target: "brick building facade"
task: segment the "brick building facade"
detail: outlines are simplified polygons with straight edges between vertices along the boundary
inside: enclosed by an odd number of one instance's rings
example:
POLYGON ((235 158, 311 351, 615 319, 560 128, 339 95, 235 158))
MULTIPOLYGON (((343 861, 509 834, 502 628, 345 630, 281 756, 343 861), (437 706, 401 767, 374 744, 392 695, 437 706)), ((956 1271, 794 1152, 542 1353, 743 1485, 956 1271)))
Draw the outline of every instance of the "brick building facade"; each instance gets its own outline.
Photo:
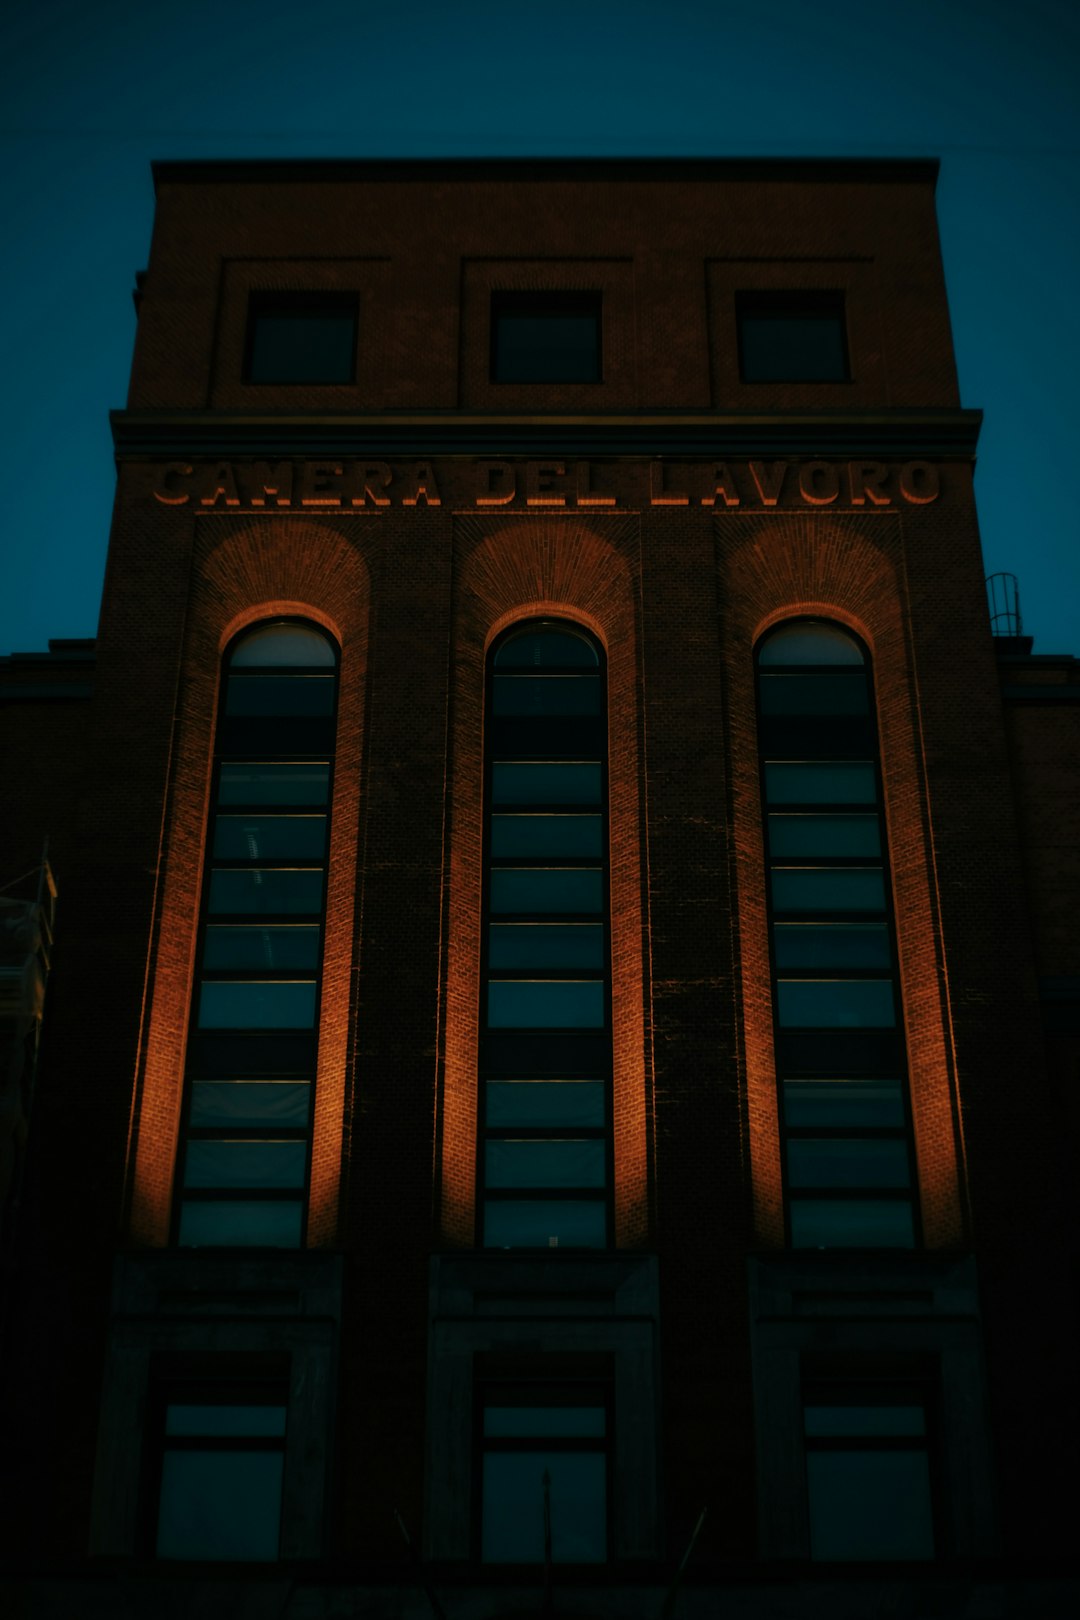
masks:
POLYGON ((127 407, 113 416, 119 482, 98 640, 3 661, 5 880, 37 869, 45 832, 59 893, 44 1019, 9 999, 22 1065, 5 1090, 5 1556, 26 1614, 162 1612, 291 1615, 658 1615, 692 1540, 677 1605, 688 1615, 1057 1615, 1067 1610, 1076 1398, 1075 1083, 1079 1056, 1078 664, 989 633, 972 483, 979 413, 960 408, 934 214, 932 163, 758 163, 162 164, 127 407), (42 1036, 31 1100, 27 1029, 42 1036))

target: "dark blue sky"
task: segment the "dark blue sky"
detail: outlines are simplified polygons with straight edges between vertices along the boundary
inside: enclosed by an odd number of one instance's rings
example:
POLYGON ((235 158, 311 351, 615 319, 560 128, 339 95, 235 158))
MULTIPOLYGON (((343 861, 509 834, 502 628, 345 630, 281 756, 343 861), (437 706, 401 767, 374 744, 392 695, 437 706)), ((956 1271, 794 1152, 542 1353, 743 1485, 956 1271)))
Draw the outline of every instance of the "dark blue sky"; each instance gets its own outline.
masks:
POLYGON ((48 638, 95 633, 114 482, 107 410, 124 402, 134 329, 130 287, 147 257, 153 201, 149 164, 154 158, 542 155, 935 155, 943 160, 937 201, 964 405, 986 410, 976 484, 987 570, 1015 570, 1035 651, 1080 651, 1080 529, 1067 491, 1077 451, 1080 342, 1080 5, 1072 0, 921 0, 874 5, 853 0, 760 0, 755 4, 581 0, 471 0, 391 6, 324 0, 189 0, 182 8, 129 0, 25 0, 5 7, 0 29, 0 207, 6 249, 0 269, 0 449, 4 520, 0 550, 0 652, 44 648, 48 638))

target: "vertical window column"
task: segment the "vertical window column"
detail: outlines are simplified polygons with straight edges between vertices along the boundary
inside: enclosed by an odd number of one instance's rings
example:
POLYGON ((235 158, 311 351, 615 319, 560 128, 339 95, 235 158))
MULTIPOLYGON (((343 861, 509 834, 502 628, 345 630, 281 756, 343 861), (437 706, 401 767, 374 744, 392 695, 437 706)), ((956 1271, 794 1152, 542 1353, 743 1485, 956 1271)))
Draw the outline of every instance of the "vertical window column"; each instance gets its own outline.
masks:
POLYGON ((836 626, 804 620, 781 627, 764 641, 758 654, 758 705, 768 876, 775 1029, 789 1240, 794 1247, 910 1247, 917 1241, 906 1076, 872 697, 865 655, 854 637, 836 626))
POLYGON ((489 1247, 605 1247, 611 1241, 609 1131, 611 1059, 606 801, 606 735, 604 677, 599 652, 591 639, 570 627, 541 622, 516 630, 498 644, 489 666, 486 767, 487 816, 481 1067, 480 1193, 484 1244, 489 1247))
POLYGON ((160 1383, 156 1392, 158 1448, 150 1463, 157 1475, 157 1489, 149 1491, 149 1504, 157 1504, 151 1531, 154 1552, 159 1559, 273 1561, 279 1556, 287 1417, 287 1368, 265 1365, 242 1377, 201 1376, 187 1368, 160 1383))
POLYGON ((929 1426, 925 1387, 910 1381, 815 1379, 804 1384, 803 1414, 811 1551, 814 1560, 921 1560, 934 1558, 935 1543, 929 1426))
POLYGON ((553 1563, 603 1563, 608 1558, 612 1421, 610 1384, 571 1377, 548 1378, 493 1379, 479 1384, 477 1405, 480 1427, 478 1439, 480 1510, 480 1555, 483 1563, 543 1563, 548 1544, 553 1563))
POLYGON ((292 623, 263 626, 242 638, 228 655, 219 726, 196 994, 189 1051, 178 1239, 181 1244, 298 1246, 303 1242, 317 1041, 327 842, 337 686, 336 652, 322 632, 292 623))

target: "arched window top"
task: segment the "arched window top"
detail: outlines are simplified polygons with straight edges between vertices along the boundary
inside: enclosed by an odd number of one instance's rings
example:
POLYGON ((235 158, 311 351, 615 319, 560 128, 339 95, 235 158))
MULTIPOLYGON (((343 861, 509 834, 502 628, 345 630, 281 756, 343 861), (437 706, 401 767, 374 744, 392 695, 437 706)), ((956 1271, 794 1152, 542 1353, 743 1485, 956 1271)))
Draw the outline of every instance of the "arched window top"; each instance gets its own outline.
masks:
POLYGON ((760 646, 758 660, 762 666, 865 665, 864 651, 854 636, 838 625, 822 621, 801 620, 783 625, 771 632, 760 646))
POLYGON ((505 670, 595 670, 599 664, 599 655, 593 642, 582 632, 568 626, 547 622, 532 624, 510 634, 498 647, 494 656, 494 667, 505 670))
POLYGON ((308 625, 291 622, 278 622, 258 626, 243 636, 233 649, 229 658, 229 668, 262 668, 305 667, 334 668, 337 662, 335 649, 327 634, 308 625))

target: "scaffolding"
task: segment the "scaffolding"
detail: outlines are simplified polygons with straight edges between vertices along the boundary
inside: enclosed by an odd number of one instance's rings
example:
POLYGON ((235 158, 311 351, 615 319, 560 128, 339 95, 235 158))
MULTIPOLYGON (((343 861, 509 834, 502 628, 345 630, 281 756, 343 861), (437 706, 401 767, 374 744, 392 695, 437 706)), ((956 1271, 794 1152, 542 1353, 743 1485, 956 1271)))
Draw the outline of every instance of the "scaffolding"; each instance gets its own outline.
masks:
POLYGON ((39 865, 0 887, 0 1244, 7 1245, 12 1239, 30 1128, 47 982, 51 964, 58 889, 48 860, 46 840, 39 865))

